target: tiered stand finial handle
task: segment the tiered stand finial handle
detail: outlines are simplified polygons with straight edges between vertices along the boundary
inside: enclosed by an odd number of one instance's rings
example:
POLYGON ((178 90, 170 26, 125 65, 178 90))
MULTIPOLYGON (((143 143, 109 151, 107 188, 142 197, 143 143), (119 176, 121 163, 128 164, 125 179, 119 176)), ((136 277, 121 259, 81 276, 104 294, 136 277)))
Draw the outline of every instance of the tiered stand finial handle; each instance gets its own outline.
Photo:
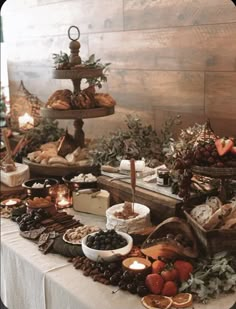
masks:
POLYGON ((68 36, 71 41, 69 45, 70 51, 71 49, 71 55, 70 53, 69 60, 72 65, 82 64, 81 63, 81 59, 79 55, 80 46, 81 46, 79 41, 78 40, 80 36, 80 31, 78 27, 74 26, 70 26, 68 30, 68 36), (71 36, 71 29, 74 28, 77 30, 78 34, 75 40, 71 36))

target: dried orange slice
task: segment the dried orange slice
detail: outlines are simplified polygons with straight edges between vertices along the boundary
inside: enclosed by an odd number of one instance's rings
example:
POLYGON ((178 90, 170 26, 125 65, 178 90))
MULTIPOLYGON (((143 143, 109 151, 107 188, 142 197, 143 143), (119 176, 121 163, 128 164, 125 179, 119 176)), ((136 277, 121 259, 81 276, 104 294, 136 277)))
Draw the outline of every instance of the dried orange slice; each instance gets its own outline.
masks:
POLYGON ((144 296, 141 300, 142 303, 146 308, 151 309, 166 309, 170 308, 173 302, 171 298, 166 296, 150 294, 151 295, 144 296))
POLYGON ((176 308, 184 308, 188 307, 192 305, 192 294, 188 293, 180 293, 178 294, 173 297, 172 298, 173 302, 172 305, 176 308))

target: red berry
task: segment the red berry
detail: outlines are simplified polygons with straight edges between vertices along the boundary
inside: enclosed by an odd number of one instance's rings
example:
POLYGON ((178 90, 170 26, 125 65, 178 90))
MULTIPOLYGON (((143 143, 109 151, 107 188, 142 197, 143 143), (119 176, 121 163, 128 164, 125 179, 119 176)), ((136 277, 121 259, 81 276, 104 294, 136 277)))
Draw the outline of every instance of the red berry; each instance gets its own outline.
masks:
POLYGON ((154 294, 160 294, 161 291, 163 287, 164 281, 160 274, 148 274, 145 280, 145 284, 150 291, 154 294))
POLYGON ((190 274, 193 272, 193 268, 192 264, 186 261, 178 260, 176 262, 175 260, 174 266, 177 270, 178 271, 179 279, 181 282, 186 281, 190 278, 190 274))
POLYGON ((166 283, 165 281, 163 288, 161 292, 162 295, 167 296, 175 296, 177 293, 177 287, 175 282, 171 281, 167 281, 166 283))
POLYGON ((175 281, 178 277, 178 273, 176 269, 174 268, 170 269, 166 269, 162 270, 161 275, 165 282, 166 281, 175 281))

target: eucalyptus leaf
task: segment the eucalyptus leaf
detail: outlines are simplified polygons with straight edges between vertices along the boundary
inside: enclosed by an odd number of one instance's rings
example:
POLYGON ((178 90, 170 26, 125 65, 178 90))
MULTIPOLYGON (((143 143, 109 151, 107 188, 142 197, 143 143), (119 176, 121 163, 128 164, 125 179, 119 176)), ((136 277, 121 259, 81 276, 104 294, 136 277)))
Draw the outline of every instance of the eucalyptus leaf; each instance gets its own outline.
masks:
POLYGON ((235 257, 231 256, 226 252, 220 252, 212 257, 202 258, 197 261, 195 266, 195 270, 191 277, 188 281, 181 284, 179 291, 193 293, 196 299, 200 300, 201 302, 205 303, 212 297, 214 297, 221 293, 227 292, 232 292, 236 291, 236 268, 234 263, 235 257))
MULTIPOLYGON (((98 155, 98 152, 94 152, 92 155, 95 164, 108 164, 114 153, 116 158, 115 165, 119 164, 122 159, 128 159, 133 158, 137 160, 141 160, 144 157, 147 164, 151 165, 154 161, 158 164, 163 163, 164 160, 163 145, 168 145, 169 140, 162 139, 164 135, 158 136, 156 132, 151 125, 144 125, 141 120, 135 116, 127 115, 126 124, 128 129, 121 131, 120 129, 116 132, 111 134, 106 138, 101 138, 98 142, 97 147, 100 153, 104 153, 108 154, 106 157, 98 155)), ((170 128, 166 125, 165 126, 170 132, 170 128)))

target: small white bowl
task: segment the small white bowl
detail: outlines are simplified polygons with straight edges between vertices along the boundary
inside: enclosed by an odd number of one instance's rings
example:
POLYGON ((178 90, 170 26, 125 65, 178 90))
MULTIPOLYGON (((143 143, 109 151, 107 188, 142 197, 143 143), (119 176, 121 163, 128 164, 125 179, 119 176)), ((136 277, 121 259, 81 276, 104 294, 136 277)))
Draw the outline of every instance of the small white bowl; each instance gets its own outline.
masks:
MULTIPOLYGON (((127 240, 127 245, 121 248, 112 250, 99 250, 93 249, 87 246, 86 244, 88 235, 86 236, 82 239, 81 243, 82 245, 82 250, 86 257, 91 260, 94 261, 107 261, 109 262, 118 260, 123 256, 127 255, 131 250, 133 245, 133 240, 131 236, 126 233, 117 231, 117 233, 121 235, 123 238, 127 240)), ((98 233, 99 232, 95 232, 95 233, 88 234, 90 235, 94 235, 98 233)))

